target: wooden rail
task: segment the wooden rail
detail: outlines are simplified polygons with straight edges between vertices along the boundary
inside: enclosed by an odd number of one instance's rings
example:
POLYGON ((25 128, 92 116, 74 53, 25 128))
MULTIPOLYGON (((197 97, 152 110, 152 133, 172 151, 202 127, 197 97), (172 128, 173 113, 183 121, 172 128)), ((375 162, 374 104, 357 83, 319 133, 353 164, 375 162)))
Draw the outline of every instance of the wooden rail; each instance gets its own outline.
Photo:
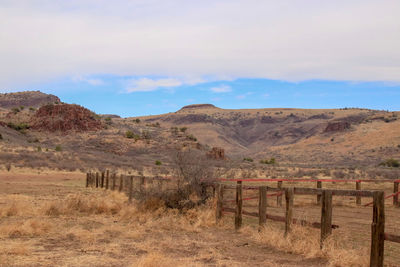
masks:
POLYGON ((259 225, 263 226, 267 224, 267 219, 276 221, 285 222, 285 236, 290 233, 292 224, 296 224, 305 225, 320 229, 321 232, 320 243, 322 249, 325 239, 331 235, 333 228, 334 230, 340 226, 332 224, 333 213, 332 212, 333 204, 332 200, 333 196, 345 196, 366 197, 373 197, 373 212, 371 238, 370 261, 370 266, 383 267, 384 257, 384 241, 387 241, 400 243, 400 236, 385 233, 384 192, 380 191, 361 190, 359 185, 355 190, 329 189, 321 189, 317 184, 317 188, 287 187, 275 188, 263 186, 258 186, 259 194, 259 208, 258 212, 249 212, 242 209, 243 199, 237 197, 243 194, 242 189, 247 188, 254 190, 254 186, 244 186, 241 181, 237 181, 237 186, 235 187, 228 185, 219 185, 221 189, 236 189, 236 209, 223 207, 223 192, 217 195, 217 208, 220 212, 217 221, 221 220, 223 213, 220 211, 227 212, 235 212, 235 228, 242 226, 236 223, 240 220, 242 215, 250 216, 259 218, 259 225), (293 218, 293 197, 295 194, 308 195, 317 195, 317 202, 321 201, 321 223, 310 222, 293 218), (267 214, 267 191, 280 192, 285 191, 285 217, 267 214))
MULTIPOLYGON (((371 237, 370 266, 383 267, 384 255, 384 241, 400 243, 400 236, 383 232, 385 229, 385 215, 384 204, 385 196, 383 191, 361 190, 361 182, 371 182, 375 180, 354 180, 356 183, 356 190, 332 189, 322 189, 322 182, 336 181, 338 180, 313 180, 317 182, 317 188, 293 187, 284 187, 282 182, 287 181, 293 182, 298 181, 314 181, 312 180, 298 179, 294 180, 286 179, 254 179, 250 180, 238 179, 226 181, 237 181, 236 187, 229 185, 220 183, 212 185, 217 199, 216 212, 216 221, 219 222, 223 217, 224 212, 231 212, 235 214, 235 229, 240 229, 243 223, 242 216, 247 216, 258 217, 260 227, 266 226, 268 219, 285 223, 285 236, 290 233, 292 224, 297 224, 317 228, 321 230, 320 246, 323 247, 324 240, 332 233, 332 229, 340 227, 332 223, 332 196, 352 196, 356 197, 356 203, 361 204, 361 197, 373 197, 373 215, 371 227, 371 237), (317 195, 317 203, 321 203, 321 222, 311 222, 304 220, 293 218, 294 194, 303 195, 317 195), (258 190, 258 198, 259 202, 258 207, 258 212, 250 212, 243 210, 243 190, 258 190), (267 196, 277 196, 277 206, 281 206, 283 191, 285 195, 285 216, 279 216, 268 214, 267 209, 267 196), (224 207, 224 191, 227 189, 236 189, 235 208, 224 207), (252 182, 267 181, 278 181, 276 188, 265 186, 248 186, 243 185, 243 181, 252 182), (268 191, 277 193, 268 195, 268 191)), ((119 180, 118 185, 118 191, 128 191, 128 201, 131 202, 133 197, 133 184, 134 179, 139 179, 139 191, 145 195, 145 190, 146 178, 142 176, 127 176, 111 173, 108 170, 100 173, 86 173, 86 187, 92 187, 116 190, 116 181, 119 180)), ((393 194, 388 197, 393 197, 393 205, 399 206, 398 196, 399 194, 399 180, 394 181, 390 180, 394 183, 393 190, 393 194)), ((170 179, 159 177, 152 177, 151 182, 154 180, 165 181, 170 179)), ((342 180, 348 183, 349 180, 342 180)))

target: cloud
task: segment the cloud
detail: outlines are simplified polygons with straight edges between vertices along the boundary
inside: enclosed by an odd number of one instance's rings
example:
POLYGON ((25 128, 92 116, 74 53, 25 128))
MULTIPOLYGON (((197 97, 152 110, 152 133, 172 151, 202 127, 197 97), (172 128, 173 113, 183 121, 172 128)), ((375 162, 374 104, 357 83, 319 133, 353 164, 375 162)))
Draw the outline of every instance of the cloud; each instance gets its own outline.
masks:
POLYGON ((230 86, 226 85, 220 85, 222 86, 214 87, 210 88, 211 91, 215 93, 224 93, 231 92, 232 90, 230 86))
MULTIPOLYGON (((400 82, 400 46, 399 21, 400 6, 397 0, 340 0, 336 1, 302 0, 263 1, 251 0, 192 1, 174 0, 118 0, 114 1, 74 0, 69 1, 55 0, 3 0, 0 4, 0 88, 16 87, 46 82, 61 77, 72 77, 78 75, 85 77, 98 73, 122 76, 149 77, 199 77, 262 78, 295 81, 314 79, 335 80, 400 82)), ((148 90, 158 86, 153 84, 136 87, 148 90)))
POLYGON ((236 98, 242 100, 240 99, 244 99, 248 96, 254 94, 253 92, 248 92, 246 93, 241 95, 237 95, 236 98))
POLYGON ((138 79, 133 79, 129 81, 129 84, 127 88, 126 87, 126 92, 130 93, 133 92, 147 92, 154 91, 161 88, 166 88, 177 87, 183 85, 182 81, 175 79, 169 78, 161 79, 157 79, 142 78, 138 79))
POLYGON ((77 76, 72 78, 72 80, 75 82, 82 82, 90 84, 88 85, 96 86, 100 86, 105 84, 105 83, 102 79, 96 78, 87 78, 79 76, 77 76))

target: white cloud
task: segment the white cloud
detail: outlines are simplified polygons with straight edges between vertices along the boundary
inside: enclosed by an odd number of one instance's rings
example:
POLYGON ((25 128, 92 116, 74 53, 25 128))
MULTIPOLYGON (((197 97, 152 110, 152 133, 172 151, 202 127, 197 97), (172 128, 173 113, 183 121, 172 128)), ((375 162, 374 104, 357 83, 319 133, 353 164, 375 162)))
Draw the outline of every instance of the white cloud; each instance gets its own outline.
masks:
POLYGON ((90 84, 88 85, 96 86, 100 86, 105 84, 105 83, 102 79, 96 78, 87 78, 79 76, 77 76, 72 78, 72 80, 75 82, 82 82, 90 84))
MULTIPOLYGON (((166 1, 156 0, 73 0, 69 1, 55 0, 3 0, 0 4, 0 88, 16 87, 53 80, 59 77, 72 77, 78 75, 85 77, 100 73, 105 74, 142 77, 202 77, 265 78, 297 81, 311 79, 400 82, 400 21, 398 17, 400 6, 398 0, 341 0, 335 1, 301 0, 264 1, 250 0, 193 1, 175 0, 166 1)), ((137 86, 150 91, 157 84, 137 86)))
POLYGON ((177 87, 183 85, 182 81, 175 79, 169 78, 161 79, 157 79, 142 78, 138 79, 133 79, 129 81, 129 84, 127 88, 126 87, 126 92, 130 93, 131 92, 145 92, 154 91, 161 88, 166 88, 177 87))
POLYGON ((224 93, 231 92, 232 90, 230 86, 226 85, 220 85, 222 86, 214 87, 210 88, 211 91, 215 93, 224 93))
POLYGON ((254 94, 253 92, 248 92, 246 93, 241 95, 237 95, 236 98, 242 100, 240 99, 244 99, 248 96, 254 94))

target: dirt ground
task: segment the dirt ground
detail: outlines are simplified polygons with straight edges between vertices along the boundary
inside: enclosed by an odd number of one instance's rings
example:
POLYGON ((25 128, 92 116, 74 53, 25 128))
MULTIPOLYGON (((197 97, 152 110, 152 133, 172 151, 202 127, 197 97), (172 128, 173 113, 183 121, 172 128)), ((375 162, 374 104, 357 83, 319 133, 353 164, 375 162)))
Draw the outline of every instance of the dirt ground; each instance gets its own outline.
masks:
POLYGON ((66 172, 40 172, 29 170, 25 172, 0 172, 0 266, 7 266, 327 266, 327 260, 317 257, 307 257, 277 249, 252 237, 246 230, 235 232, 231 218, 227 216, 221 225, 214 225, 214 211, 210 209, 198 210, 186 215, 158 210, 152 211, 138 211, 133 204, 128 205, 126 195, 114 192, 106 192, 101 189, 85 189, 84 184, 85 174, 66 172))

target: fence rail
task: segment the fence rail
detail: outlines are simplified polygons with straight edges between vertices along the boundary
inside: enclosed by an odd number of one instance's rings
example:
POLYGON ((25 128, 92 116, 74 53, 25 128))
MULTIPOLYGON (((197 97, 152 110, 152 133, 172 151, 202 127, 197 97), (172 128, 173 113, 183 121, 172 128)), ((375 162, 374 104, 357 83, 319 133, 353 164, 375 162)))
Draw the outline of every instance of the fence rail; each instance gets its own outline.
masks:
MULTIPOLYGON (((361 182, 377 182, 377 180, 344 180, 322 179, 219 179, 219 183, 209 185, 213 187, 214 195, 217 199, 216 211, 215 216, 217 222, 221 220, 226 212, 234 213, 235 217, 234 224, 236 229, 241 229, 243 222, 242 216, 258 217, 260 227, 267 225, 267 220, 271 220, 285 223, 285 236, 291 232, 291 226, 294 224, 320 229, 320 246, 323 247, 324 241, 333 231, 341 226, 332 223, 333 216, 332 211, 333 204, 332 199, 335 196, 351 196, 356 198, 356 204, 361 205, 361 198, 371 198, 374 200, 363 206, 373 206, 373 213, 371 227, 371 235, 370 266, 375 266, 379 267, 383 266, 384 256, 384 247, 385 241, 400 243, 400 236, 389 233, 385 233, 385 211, 384 200, 393 197, 393 205, 399 208, 399 184, 400 180, 380 180, 383 182, 389 182, 393 183, 393 194, 385 197, 384 191, 380 190, 361 190, 361 182), (321 205, 321 218, 320 222, 313 222, 305 220, 293 218, 294 199, 294 195, 316 195, 317 204, 321 205), (283 194, 285 201, 285 216, 280 216, 268 214, 267 209, 267 198, 277 196, 277 206, 282 206, 282 198, 283 194), (356 190, 338 189, 324 189, 322 186, 324 182, 356 182, 356 190), (284 187, 282 182, 316 182, 316 188, 300 187, 284 187), (252 212, 243 210, 243 200, 258 200, 258 212, 252 212), (263 185, 243 185, 243 182, 277 182, 277 187, 271 187, 263 185), (224 192, 228 189, 232 189, 236 190, 236 196, 234 200, 224 200, 224 192), (258 196, 243 198, 243 190, 258 190, 258 196), (230 208, 223 205, 231 202, 235 202, 235 208, 230 208), (220 182, 236 182, 236 185, 231 185, 220 182)), ((141 176, 123 175, 111 174, 108 170, 100 173, 87 173, 86 178, 86 187, 104 188, 107 190, 117 190, 117 181, 118 183, 118 191, 126 191, 131 203, 133 196, 133 189, 134 179, 139 181, 139 191, 143 192, 146 180, 159 181, 162 188, 162 181, 171 181, 171 178, 157 177, 148 178, 141 176)))

